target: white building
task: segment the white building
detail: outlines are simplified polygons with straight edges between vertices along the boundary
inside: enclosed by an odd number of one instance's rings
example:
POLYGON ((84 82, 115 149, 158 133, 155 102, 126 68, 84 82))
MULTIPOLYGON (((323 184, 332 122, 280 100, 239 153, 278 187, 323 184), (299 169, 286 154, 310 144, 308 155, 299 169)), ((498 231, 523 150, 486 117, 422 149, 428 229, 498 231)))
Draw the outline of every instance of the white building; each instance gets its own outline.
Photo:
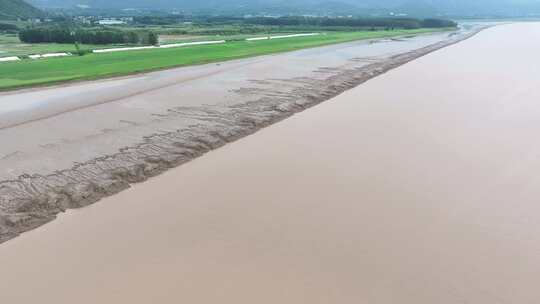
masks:
POLYGON ((99 20, 98 23, 100 25, 119 25, 126 24, 126 22, 121 20, 113 19, 101 19, 103 20, 99 20))

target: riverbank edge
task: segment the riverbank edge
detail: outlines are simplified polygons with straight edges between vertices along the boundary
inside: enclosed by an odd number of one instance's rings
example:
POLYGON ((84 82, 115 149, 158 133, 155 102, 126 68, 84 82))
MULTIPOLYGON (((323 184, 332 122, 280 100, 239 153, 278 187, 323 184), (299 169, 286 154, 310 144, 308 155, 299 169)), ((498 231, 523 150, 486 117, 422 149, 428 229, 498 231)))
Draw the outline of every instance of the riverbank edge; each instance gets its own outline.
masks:
MULTIPOLYGON (((190 129, 166 133, 158 133, 145 137, 139 144, 121 149, 117 153, 97 158, 48 175, 23 175, 16 180, 0 181, 0 243, 10 240, 27 231, 34 229, 55 219, 58 214, 67 210, 84 207, 128 188, 133 184, 142 182, 169 169, 177 167, 215 149, 237 140, 313 106, 328 100, 373 78, 425 55, 460 42, 472 37, 489 26, 476 29, 455 39, 451 38, 444 41, 391 57, 387 60, 370 64, 358 69, 346 71, 325 81, 325 86, 315 89, 311 88, 294 93, 294 102, 269 104, 263 100, 249 103, 220 112, 212 113, 218 120, 222 120, 227 127, 194 131, 190 129)), ((200 109, 209 113, 210 109, 200 109)))
MULTIPOLYGON (((435 28, 425 32, 419 33, 410 33, 393 35, 374 38, 357 38, 336 42, 331 42, 323 43, 313 46, 302 47, 291 50, 284 50, 261 53, 244 55, 225 58, 220 58, 198 62, 197 63, 172 65, 164 67, 150 68, 141 69, 128 72, 114 73, 102 75, 85 76, 60 80, 53 80, 42 82, 26 84, 6 86, 0 86, 0 93, 15 93, 26 89, 45 88, 84 82, 92 81, 109 80, 117 78, 129 77, 178 68, 226 62, 230 61, 263 56, 277 55, 283 53, 306 49, 328 46, 338 44, 349 43, 359 41, 375 41, 383 39, 397 39, 410 36, 431 35, 443 32, 452 32, 459 28, 435 28)), ((49 60, 61 60, 66 57, 60 58, 52 58, 49 60)))

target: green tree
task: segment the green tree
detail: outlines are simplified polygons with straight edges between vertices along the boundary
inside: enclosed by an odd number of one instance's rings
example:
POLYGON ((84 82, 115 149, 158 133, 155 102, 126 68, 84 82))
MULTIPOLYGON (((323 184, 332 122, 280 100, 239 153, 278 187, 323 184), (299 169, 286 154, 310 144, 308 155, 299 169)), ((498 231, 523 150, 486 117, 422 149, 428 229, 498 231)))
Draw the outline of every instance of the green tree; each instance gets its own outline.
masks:
POLYGON ((148 43, 151 45, 158 45, 159 43, 159 38, 157 34, 151 31, 148 35, 148 43))

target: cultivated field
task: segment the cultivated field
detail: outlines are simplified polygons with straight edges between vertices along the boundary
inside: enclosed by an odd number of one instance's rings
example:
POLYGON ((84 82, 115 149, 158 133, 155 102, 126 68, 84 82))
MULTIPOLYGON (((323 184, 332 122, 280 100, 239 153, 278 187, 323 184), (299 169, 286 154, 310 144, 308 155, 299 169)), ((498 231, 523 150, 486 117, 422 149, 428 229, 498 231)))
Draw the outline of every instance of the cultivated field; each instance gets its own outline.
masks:
MULTIPOLYGON (((27 44, 20 41, 16 34, 0 34, 0 57, 19 56, 23 56, 37 54, 63 52, 75 52, 76 50, 74 44, 46 43, 27 44)), ((90 50, 95 49, 110 48, 112 45, 80 45, 81 49, 88 49, 90 50)))

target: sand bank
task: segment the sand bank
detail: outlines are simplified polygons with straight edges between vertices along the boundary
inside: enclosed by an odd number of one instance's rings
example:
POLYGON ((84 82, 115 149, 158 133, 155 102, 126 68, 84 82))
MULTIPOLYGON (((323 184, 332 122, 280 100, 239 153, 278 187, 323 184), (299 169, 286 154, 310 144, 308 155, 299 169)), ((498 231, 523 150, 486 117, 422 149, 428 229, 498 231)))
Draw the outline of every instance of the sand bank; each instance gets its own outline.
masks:
POLYGON ((0 242, 54 219, 57 214, 67 209, 85 206, 125 189, 131 185, 186 162, 209 151, 321 102, 387 71, 429 53, 468 38, 479 30, 477 26, 454 33, 442 33, 389 41, 385 40, 364 41, 216 64, 175 69, 136 76, 0 94, 0 169, 0 242))
POLYGON ((417 60, 370 81, 331 100, 195 160, 81 210, 72 210, 57 220, 0 246, 0 303, 133 303, 368 303, 373 304, 540 303, 540 235, 538 133, 540 64, 536 59, 540 46, 540 24, 522 24, 492 28, 469 40, 417 60))

